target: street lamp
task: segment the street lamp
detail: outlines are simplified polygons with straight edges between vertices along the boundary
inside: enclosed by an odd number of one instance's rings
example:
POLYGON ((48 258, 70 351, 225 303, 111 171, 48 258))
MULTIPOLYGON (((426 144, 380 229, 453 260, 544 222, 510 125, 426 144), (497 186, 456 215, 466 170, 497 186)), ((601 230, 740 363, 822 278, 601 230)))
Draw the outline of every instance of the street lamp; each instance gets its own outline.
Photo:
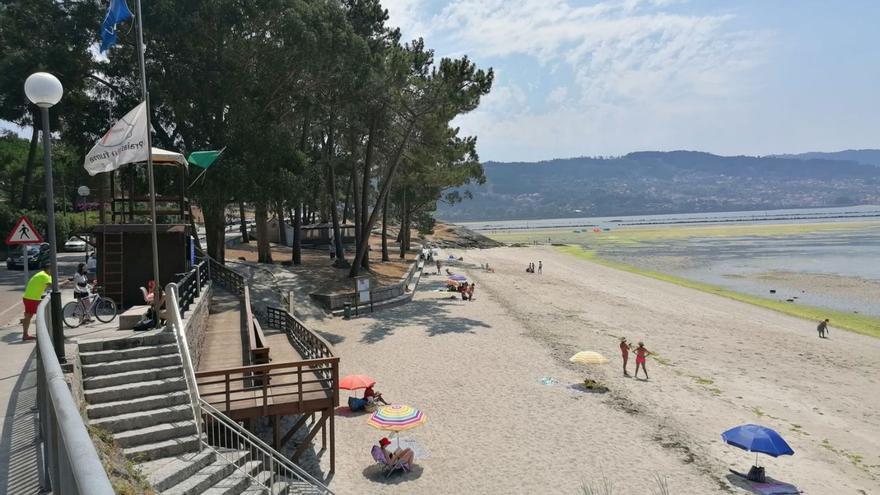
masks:
POLYGON ((54 203, 51 151, 51 138, 49 120, 49 109, 61 100, 63 93, 62 83, 52 74, 38 71, 27 78, 24 85, 25 94, 30 101, 40 108, 42 124, 42 138, 44 155, 46 208, 47 212, 48 234, 52 281, 50 298, 53 330, 52 338, 57 357, 61 363, 65 363, 63 327, 61 308, 61 299, 58 284, 57 254, 57 244, 55 224, 54 203))

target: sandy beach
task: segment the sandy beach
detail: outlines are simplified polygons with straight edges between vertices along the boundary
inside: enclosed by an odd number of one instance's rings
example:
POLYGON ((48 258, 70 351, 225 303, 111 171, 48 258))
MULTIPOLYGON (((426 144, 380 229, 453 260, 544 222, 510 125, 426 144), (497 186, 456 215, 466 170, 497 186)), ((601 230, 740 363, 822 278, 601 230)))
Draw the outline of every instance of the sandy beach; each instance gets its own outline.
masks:
POLYGON ((475 300, 467 303, 438 290, 446 277, 424 276, 412 303, 353 320, 329 319, 309 321, 334 343, 343 373, 371 374, 388 400, 420 407, 428 417, 428 424, 400 435, 406 445, 417 448, 416 470, 384 480, 370 457, 370 447, 384 434, 366 424, 367 417, 339 410, 336 418, 337 470, 329 486, 337 493, 578 493, 583 482, 611 481, 615 494, 650 494, 658 475, 667 479, 670 494, 751 493, 727 469, 748 470, 755 456, 722 443, 719 433, 738 424, 757 423, 774 428, 786 438, 796 453, 793 457, 759 458, 770 478, 796 485, 807 494, 868 494, 880 492, 880 340, 831 328, 830 340, 817 338, 816 323, 577 259, 545 247, 452 251, 465 259, 447 266, 477 282, 475 300), (642 339, 655 356, 648 359, 649 382, 623 377, 617 342, 622 335, 634 343, 642 339), (612 360, 608 365, 588 368, 568 363, 567 358, 579 350, 597 350, 612 360), (606 394, 587 393, 571 387, 589 376, 609 387, 606 394), (544 261, 544 274, 524 273, 527 262, 544 261), (496 273, 485 273, 478 264, 488 262, 496 273))

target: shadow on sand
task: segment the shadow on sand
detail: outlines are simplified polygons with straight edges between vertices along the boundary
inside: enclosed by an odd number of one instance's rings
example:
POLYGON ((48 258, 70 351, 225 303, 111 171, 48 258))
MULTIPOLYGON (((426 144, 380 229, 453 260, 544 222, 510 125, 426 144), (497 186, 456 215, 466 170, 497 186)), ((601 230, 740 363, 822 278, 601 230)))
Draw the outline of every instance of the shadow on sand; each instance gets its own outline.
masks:
POLYGON ((774 494, 783 495, 802 493, 795 486, 772 478, 768 476, 765 483, 758 483, 752 482, 739 475, 730 473, 725 476, 731 484, 750 493, 760 495, 770 495, 774 494))
MULTIPOLYGON (((428 336, 433 336, 449 334, 475 333, 475 329, 492 327, 482 321, 469 318, 455 317, 449 316, 453 307, 465 304, 477 304, 476 299, 474 302, 462 301, 456 293, 449 293, 450 298, 442 299, 428 299, 414 300, 404 305, 382 311, 382 320, 372 324, 366 333, 361 337, 361 342, 369 344, 376 343, 393 334, 397 328, 412 326, 423 327, 428 336)), ((442 287, 444 283, 431 281, 422 290, 430 290, 442 287)))
POLYGON ((365 478, 373 482, 386 485, 397 485, 418 479, 422 475, 424 470, 422 466, 414 464, 409 472, 398 470, 386 476, 382 466, 377 463, 367 467, 362 471, 365 478))

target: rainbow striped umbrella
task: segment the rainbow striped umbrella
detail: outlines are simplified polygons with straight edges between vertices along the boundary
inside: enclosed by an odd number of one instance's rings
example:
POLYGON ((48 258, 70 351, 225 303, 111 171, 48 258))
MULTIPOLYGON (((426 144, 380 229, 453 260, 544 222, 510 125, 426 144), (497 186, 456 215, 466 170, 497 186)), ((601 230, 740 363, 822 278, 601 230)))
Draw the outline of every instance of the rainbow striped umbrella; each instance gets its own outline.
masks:
POLYGON ((427 422, 426 416, 418 409, 408 405, 398 405, 386 405, 376 410, 368 419, 368 424, 376 428, 383 430, 392 431, 398 438, 398 448, 399 446, 399 432, 419 426, 427 422))
POLYGON ((424 424, 427 420, 426 416, 418 409, 408 405, 398 405, 387 405, 379 408, 368 418, 368 424, 378 429, 396 432, 407 430, 424 424))

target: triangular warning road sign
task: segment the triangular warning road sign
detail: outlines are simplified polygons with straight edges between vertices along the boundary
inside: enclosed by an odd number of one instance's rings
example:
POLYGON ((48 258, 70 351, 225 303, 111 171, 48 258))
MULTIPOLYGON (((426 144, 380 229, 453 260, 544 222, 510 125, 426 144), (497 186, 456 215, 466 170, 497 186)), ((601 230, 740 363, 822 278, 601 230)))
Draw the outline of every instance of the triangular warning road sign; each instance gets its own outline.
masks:
POLYGON ((26 216, 22 216, 16 223, 14 227, 6 238, 6 244, 9 245, 32 244, 38 244, 43 242, 43 239, 30 221, 26 216))

